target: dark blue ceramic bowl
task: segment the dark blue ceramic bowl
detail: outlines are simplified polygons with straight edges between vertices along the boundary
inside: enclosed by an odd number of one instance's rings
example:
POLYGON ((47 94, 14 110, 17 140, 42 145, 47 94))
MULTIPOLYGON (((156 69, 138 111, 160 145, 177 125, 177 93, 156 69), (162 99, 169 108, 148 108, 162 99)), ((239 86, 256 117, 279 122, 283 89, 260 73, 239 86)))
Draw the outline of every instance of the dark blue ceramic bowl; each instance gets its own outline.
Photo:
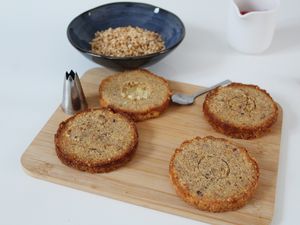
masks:
POLYGON ((122 68, 131 69, 137 68, 143 66, 149 66, 159 61, 167 55, 181 43, 185 35, 185 27, 181 20, 174 14, 168 11, 152 5, 142 3, 124 2, 120 2, 103 5, 87 11, 81 14, 71 21, 67 29, 67 35, 71 44, 85 56, 98 64, 108 67, 118 69, 122 68), (159 33, 162 37, 165 43, 166 49, 162 51, 153 54, 131 57, 115 57, 93 54, 89 43, 94 37, 95 32, 107 29, 111 27, 113 28, 127 26, 136 26, 159 33))

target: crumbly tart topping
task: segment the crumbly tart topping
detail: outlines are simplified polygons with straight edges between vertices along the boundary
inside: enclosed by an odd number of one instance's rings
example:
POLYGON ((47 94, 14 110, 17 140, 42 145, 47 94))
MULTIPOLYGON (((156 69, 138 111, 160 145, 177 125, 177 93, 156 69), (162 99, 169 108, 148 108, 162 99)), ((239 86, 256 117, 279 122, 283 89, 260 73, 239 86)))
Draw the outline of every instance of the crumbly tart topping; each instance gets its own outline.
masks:
POLYGON ((130 57, 147 55, 162 51, 166 48, 162 37, 158 33, 145 29, 138 27, 127 26, 127 27, 108 28, 108 29, 101 31, 97 31, 94 36, 90 43, 92 53, 108 56, 117 57, 130 57))

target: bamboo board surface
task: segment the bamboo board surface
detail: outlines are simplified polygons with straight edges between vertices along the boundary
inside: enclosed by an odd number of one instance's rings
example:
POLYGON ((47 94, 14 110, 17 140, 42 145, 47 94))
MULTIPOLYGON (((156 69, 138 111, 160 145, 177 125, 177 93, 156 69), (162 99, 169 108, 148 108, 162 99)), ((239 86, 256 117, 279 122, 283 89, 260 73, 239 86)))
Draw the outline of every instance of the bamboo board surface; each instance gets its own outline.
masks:
MULTIPOLYGON (((250 154, 257 159, 261 173, 258 189, 253 198, 246 206, 236 211, 221 213, 210 213, 198 210, 187 204, 177 197, 169 179, 168 172, 169 160, 175 149, 185 140, 197 136, 211 136, 229 138, 214 131, 204 118, 202 111, 203 95, 197 99, 195 104, 191 106, 184 106, 172 105, 158 118, 137 123, 139 138, 139 145, 135 155, 131 161, 123 167, 113 172, 102 174, 92 174, 81 172, 63 165, 56 156, 53 139, 60 122, 69 117, 58 108, 24 153, 21 159, 21 163, 28 174, 37 178, 115 199, 165 212, 213 224, 248 224, 255 225, 270 224, 273 216, 278 168, 282 121, 282 111, 281 106, 278 120, 270 133, 260 139, 248 140, 230 139, 247 148, 250 154)), ((114 72, 99 67, 86 72, 81 81, 88 102, 90 107, 99 107, 98 100, 98 88, 100 80, 114 72)), ((199 86, 170 81, 171 88, 175 91, 189 93, 199 90, 199 86)))

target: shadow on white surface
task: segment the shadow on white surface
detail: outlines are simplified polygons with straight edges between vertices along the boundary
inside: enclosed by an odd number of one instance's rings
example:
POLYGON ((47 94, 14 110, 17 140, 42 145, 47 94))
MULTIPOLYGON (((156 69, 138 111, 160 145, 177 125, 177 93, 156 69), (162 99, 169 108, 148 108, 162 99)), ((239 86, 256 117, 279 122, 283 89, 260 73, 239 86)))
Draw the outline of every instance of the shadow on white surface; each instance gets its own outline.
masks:
POLYGON ((167 58, 163 60, 159 63, 151 67, 151 70, 155 72, 158 71, 172 79, 172 74, 176 74, 183 77, 180 79, 184 79, 185 74, 195 74, 195 76, 205 74, 204 72, 213 68, 220 66, 227 54, 230 54, 231 50, 228 45, 226 39, 221 32, 217 32, 193 25, 189 24, 186 24, 186 34, 185 38, 180 46, 171 53, 167 58), (176 64, 173 62, 177 62, 176 64))
POLYGON ((298 49, 297 49, 300 45, 300 23, 293 23, 295 24, 290 24, 285 26, 277 27, 274 34, 273 41, 270 47, 266 52, 265 54, 272 54, 279 53, 277 54, 287 51, 293 51, 293 48, 298 51, 298 49))
POLYGON ((288 150, 292 148, 290 148, 290 138, 297 126, 298 121, 297 120, 297 116, 291 109, 288 104, 282 104, 283 112, 283 116, 282 133, 280 149, 279 162, 278 174, 277 181, 277 185, 275 203, 274 214, 273 216, 272 225, 277 225, 282 224, 286 208, 284 198, 286 195, 286 187, 287 183, 286 181, 287 176, 288 150))

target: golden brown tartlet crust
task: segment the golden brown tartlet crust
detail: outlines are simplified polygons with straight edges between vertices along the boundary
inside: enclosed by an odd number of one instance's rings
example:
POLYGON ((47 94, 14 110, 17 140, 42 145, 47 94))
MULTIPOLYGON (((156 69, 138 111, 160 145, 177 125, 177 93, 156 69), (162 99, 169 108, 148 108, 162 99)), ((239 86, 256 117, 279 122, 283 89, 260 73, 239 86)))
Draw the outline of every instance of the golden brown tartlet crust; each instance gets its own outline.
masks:
MULTIPOLYGON (((134 122, 127 115, 116 113, 109 109, 104 109, 98 108, 100 109, 91 109, 78 113, 75 115, 60 123, 58 130, 54 137, 55 146, 57 155, 61 162, 68 166, 79 170, 88 172, 93 173, 97 173, 108 172, 116 169, 122 166, 132 159, 138 144, 138 136, 137 129, 134 122), (123 150, 121 154, 116 155, 116 156, 109 159, 103 160, 103 159, 96 162, 91 162, 90 160, 80 157, 75 154, 71 154, 65 151, 62 142, 63 136, 67 128, 71 124, 75 121, 77 117, 88 113, 97 111, 98 110, 102 111, 111 112, 112 119, 114 116, 123 118, 124 122, 128 123, 131 128, 132 132, 132 139, 129 147, 123 150)), ((127 133, 123 135, 128 135, 127 133)), ((94 122, 97 123, 97 121, 94 122)))
MULTIPOLYGON (((257 162, 250 156, 245 148, 238 146, 231 142, 225 139, 221 138, 217 138, 210 136, 200 138, 202 137, 196 137, 190 140, 184 141, 179 148, 177 148, 171 158, 169 166, 169 173, 172 184, 176 191, 177 195, 189 204, 201 210, 212 212, 222 212, 234 210, 238 209, 244 206, 251 198, 257 189, 259 176, 259 170, 257 162), (184 146, 192 144, 195 140, 199 141, 203 140, 220 141, 224 142, 224 145, 232 145, 247 159, 247 163, 251 164, 253 169, 252 180, 249 185, 244 187, 240 191, 240 193, 232 194, 231 196, 224 199, 216 197, 217 198, 208 197, 203 194, 199 192, 200 195, 192 193, 192 187, 190 187, 188 183, 183 182, 182 176, 180 177, 179 173, 176 169, 175 162, 177 157, 185 151, 184 146)), ((224 190, 229 187, 224 187, 221 192, 224 190)))
POLYGON ((166 90, 167 90, 163 100, 159 105, 154 106, 150 106, 142 110, 133 110, 126 107, 120 107, 115 103, 104 97, 104 93, 107 89, 105 88, 108 83, 113 82, 114 77, 121 76, 125 74, 131 73, 133 70, 126 71, 122 72, 109 76, 103 80, 102 80, 100 85, 99 88, 99 102, 101 107, 110 108, 114 111, 117 112, 121 112, 125 113, 131 117, 134 121, 141 121, 146 120, 151 118, 155 118, 161 115, 161 113, 165 111, 168 107, 170 102, 171 91, 167 81, 163 78, 154 74, 147 70, 143 69, 136 69, 138 70, 134 70, 134 72, 139 72, 144 76, 148 76, 154 78, 158 82, 159 82, 165 86, 166 90))
POLYGON ((273 100, 271 96, 264 90, 255 85, 251 85, 238 83, 233 83, 225 87, 221 87, 213 90, 208 93, 203 104, 203 110, 205 117, 214 129, 219 132, 231 137, 235 138, 246 139, 250 139, 257 138, 262 136, 266 133, 270 131, 270 127, 277 121, 278 113, 278 109, 277 105, 273 100), (267 116, 260 124, 254 125, 249 123, 241 126, 232 121, 225 121, 219 116, 225 112, 221 110, 219 113, 212 112, 211 107, 212 109, 212 100, 218 97, 220 93, 220 90, 224 89, 229 88, 238 89, 242 90, 246 88, 250 88, 264 95, 272 106, 272 114, 267 116))

